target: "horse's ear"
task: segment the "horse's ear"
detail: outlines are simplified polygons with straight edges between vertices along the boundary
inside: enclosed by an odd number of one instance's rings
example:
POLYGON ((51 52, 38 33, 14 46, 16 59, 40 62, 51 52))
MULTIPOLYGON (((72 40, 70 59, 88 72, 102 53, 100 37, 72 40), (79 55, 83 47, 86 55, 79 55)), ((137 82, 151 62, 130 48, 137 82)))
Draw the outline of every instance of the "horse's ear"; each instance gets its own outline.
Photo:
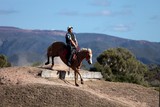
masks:
POLYGON ((89 48, 87 48, 87 52, 89 53, 89 48))
POLYGON ((87 48, 88 53, 90 51, 92 50, 89 48, 87 48))

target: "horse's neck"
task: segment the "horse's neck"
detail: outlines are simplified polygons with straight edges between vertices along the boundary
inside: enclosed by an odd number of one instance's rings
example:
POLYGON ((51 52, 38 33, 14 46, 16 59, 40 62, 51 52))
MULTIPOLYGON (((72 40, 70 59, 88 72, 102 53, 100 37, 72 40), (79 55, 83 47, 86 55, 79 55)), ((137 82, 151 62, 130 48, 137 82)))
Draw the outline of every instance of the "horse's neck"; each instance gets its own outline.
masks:
POLYGON ((82 61, 86 56, 86 52, 84 51, 80 51, 78 54, 78 58, 81 63, 82 61))

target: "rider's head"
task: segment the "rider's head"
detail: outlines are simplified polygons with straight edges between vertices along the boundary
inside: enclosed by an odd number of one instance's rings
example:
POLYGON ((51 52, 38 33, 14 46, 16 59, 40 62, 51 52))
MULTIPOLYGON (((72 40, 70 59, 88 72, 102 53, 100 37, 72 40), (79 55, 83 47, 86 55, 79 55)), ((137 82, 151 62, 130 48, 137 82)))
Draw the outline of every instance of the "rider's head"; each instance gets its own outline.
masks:
POLYGON ((72 26, 68 26, 67 29, 68 32, 72 32, 73 28, 72 26))

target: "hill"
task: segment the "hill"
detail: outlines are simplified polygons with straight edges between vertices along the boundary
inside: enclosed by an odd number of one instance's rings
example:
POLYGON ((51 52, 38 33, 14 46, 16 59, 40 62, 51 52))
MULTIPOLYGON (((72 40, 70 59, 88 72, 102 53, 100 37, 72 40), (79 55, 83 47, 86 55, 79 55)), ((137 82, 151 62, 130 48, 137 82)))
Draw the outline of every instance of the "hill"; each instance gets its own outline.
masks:
MULTIPOLYGON (((65 31, 51 30, 32 30, 22 29, 14 27, 9 27, 1 26, 0 29, 0 54, 4 54, 8 56, 9 60, 12 64, 13 65, 20 65, 18 66, 25 65, 30 65, 36 62, 44 62, 46 59, 46 55, 47 47, 55 41, 65 41, 64 37, 66 32, 65 31)), ((127 48, 128 49, 135 54, 136 57, 141 61, 146 64, 160 64, 160 56, 158 55, 160 52, 160 43, 155 42, 143 41, 138 41, 120 38, 108 35, 103 34, 89 33, 76 33, 79 42, 79 46, 82 47, 91 48, 93 51, 93 62, 95 62, 98 55, 108 48, 121 47, 127 48)))
MULTIPOLYGON (((55 107, 158 107, 158 91, 153 90, 153 89, 134 84, 122 83, 107 82, 102 80, 93 80, 85 81, 85 84, 78 87, 74 86, 74 81, 64 81, 56 78, 46 79, 45 79, 40 76, 43 68, 30 67, 24 66, 26 67, 14 67, 4 68, 0 69, 0 105, 1 107, 12 106, 10 107, 25 106, 32 106, 55 107)), ((59 67, 63 68, 64 67, 60 65, 59 67)))
POLYGON ((159 58, 158 54, 160 51, 160 41, 159 43, 146 41, 140 40, 139 41, 135 40, 125 39, 108 35, 104 34, 86 33, 82 33, 78 34, 78 39, 80 42, 82 46, 89 47, 94 50, 95 54, 96 57, 105 50, 112 48, 121 47, 129 49, 136 57, 137 59, 146 64, 152 64, 150 63, 156 64, 160 64, 160 56, 159 58))

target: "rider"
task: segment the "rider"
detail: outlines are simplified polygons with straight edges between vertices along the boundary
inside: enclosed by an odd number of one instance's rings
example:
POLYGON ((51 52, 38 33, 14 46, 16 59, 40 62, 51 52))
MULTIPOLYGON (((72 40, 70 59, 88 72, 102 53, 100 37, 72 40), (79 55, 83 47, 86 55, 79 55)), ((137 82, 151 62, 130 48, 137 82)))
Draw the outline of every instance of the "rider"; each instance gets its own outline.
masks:
POLYGON ((67 31, 65 38, 66 36, 66 40, 68 51, 69 51, 68 54, 68 65, 71 66, 71 61, 72 57, 78 46, 78 42, 77 42, 75 34, 73 34, 73 27, 72 26, 68 26, 67 29, 68 33, 67 31))

